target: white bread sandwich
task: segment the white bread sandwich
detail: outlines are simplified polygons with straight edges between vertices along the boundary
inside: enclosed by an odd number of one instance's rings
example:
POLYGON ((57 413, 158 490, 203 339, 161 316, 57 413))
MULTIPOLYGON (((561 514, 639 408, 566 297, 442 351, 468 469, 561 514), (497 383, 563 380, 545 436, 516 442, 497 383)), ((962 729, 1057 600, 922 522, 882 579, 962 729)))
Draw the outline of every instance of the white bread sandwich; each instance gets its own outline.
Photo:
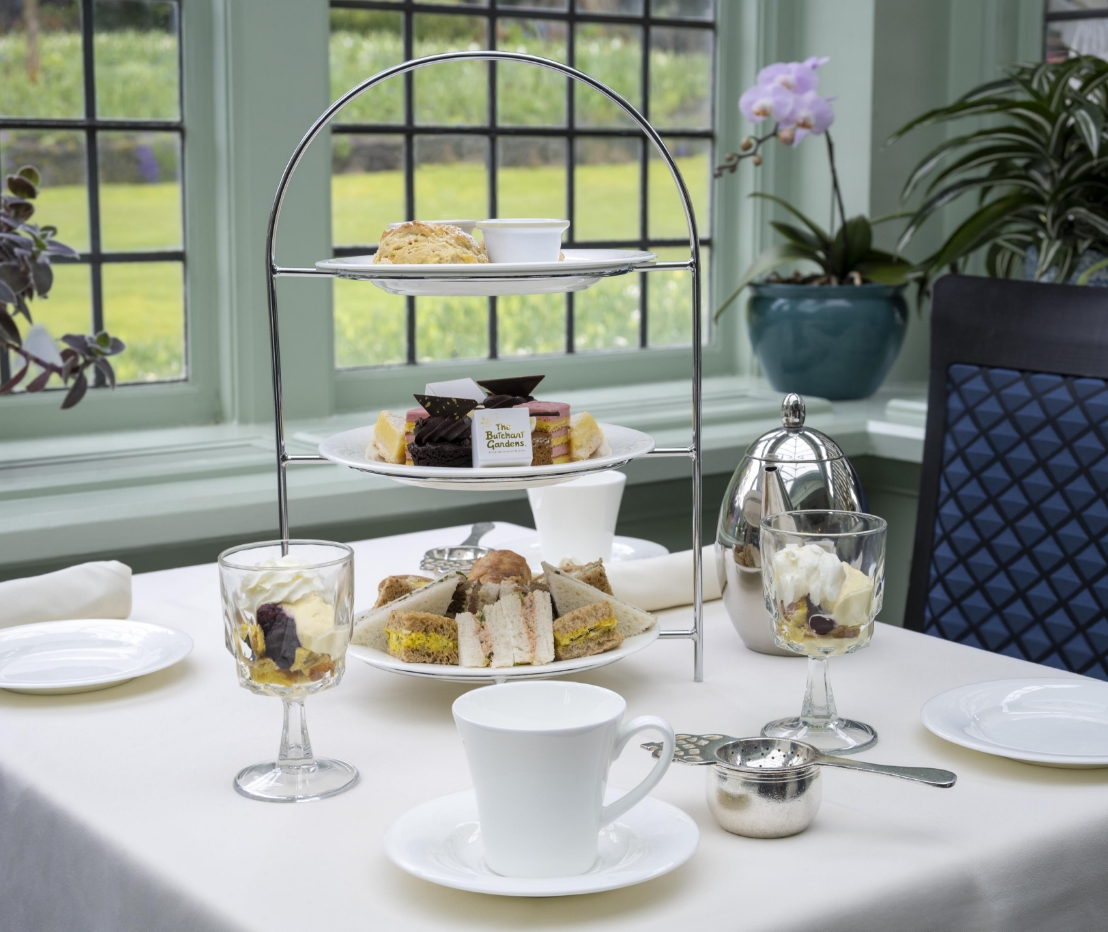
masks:
POLYGON ((498 668, 532 664, 537 665, 553 662, 555 653, 552 606, 549 594, 545 592, 528 592, 513 581, 507 580, 501 584, 502 598, 479 613, 461 613, 457 616, 460 662, 462 666, 489 666, 498 668))

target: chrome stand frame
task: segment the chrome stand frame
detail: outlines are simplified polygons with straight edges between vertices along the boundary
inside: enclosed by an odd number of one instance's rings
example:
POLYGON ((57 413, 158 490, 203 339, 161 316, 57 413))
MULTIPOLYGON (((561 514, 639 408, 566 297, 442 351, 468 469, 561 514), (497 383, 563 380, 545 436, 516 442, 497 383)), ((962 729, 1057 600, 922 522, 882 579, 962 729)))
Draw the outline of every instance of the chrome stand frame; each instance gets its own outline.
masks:
MULTIPOLYGON (((641 272, 687 270, 692 274, 693 317, 692 442, 688 447, 659 448, 646 455, 691 458, 693 470, 693 501, 692 524, 694 579, 693 621, 690 628, 661 630, 662 639, 690 639, 694 646, 694 681, 703 681, 703 663, 702 468, 701 420, 702 416, 702 322, 699 237, 691 197, 676 162, 656 130, 628 101, 599 81, 567 65, 526 54, 497 51, 449 52, 418 59, 389 68, 351 88, 320 115, 293 151, 280 180, 268 220, 265 249, 270 342, 274 404, 279 527, 282 543, 289 540, 288 506, 286 469, 291 465, 330 463, 321 455, 291 455, 286 451, 276 285, 277 277, 338 277, 334 273, 313 268, 280 267, 276 262, 275 243, 278 222, 288 186, 306 150, 346 104, 369 89, 389 79, 432 65, 455 61, 502 61, 529 64, 555 71, 592 88, 619 106, 638 126, 666 164, 681 197, 687 222, 691 255, 689 262, 661 262, 635 270, 641 272)), ((392 278, 384 268, 373 277, 392 278)))

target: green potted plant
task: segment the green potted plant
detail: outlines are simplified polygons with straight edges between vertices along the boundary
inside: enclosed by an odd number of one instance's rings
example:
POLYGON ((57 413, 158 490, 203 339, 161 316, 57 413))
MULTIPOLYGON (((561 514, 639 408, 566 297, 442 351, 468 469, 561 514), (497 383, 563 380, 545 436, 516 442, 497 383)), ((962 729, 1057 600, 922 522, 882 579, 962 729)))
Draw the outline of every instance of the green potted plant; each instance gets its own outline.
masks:
POLYGON ((101 374, 107 384, 115 388, 115 374, 109 358, 123 351, 125 344, 105 331, 93 335, 67 334, 60 339, 65 348, 59 349, 44 327, 32 323, 31 304, 37 298, 45 300, 53 284, 52 257, 79 258, 75 251, 54 238, 57 232, 54 226, 40 226, 30 222, 41 181, 39 172, 30 165, 6 177, 7 193, 0 192, 0 353, 7 353, 11 374, 0 382, 0 395, 13 391, 34 371, 34 375, 24 386, 24 390, 31 393, 43 390, 55 375, 69 388, 60 407, 73 407, 83 398, 89 386, 89 369, 101 374), (17 315, 25 319, 28 329, 22 334, 16 320, 17 315))
POLYGON ((812 58, 803 62, 777 63, 760 70, 756 84, 741 95, 738 107, 751 123, 773 120, 772 131, 743 139, 739 153, 730 153, 716 171, 716 177, 735 170, 747 158, 756 166, 762 164, 761 147, 772 139, 796 148, 807 136, 825 136, 833 194, 830 233, 781 198, 761 193, 753 194, 781 205, 800 224, 773 220, 770 225, 785 240, 770 246, 756 258, 736 288, 717 310, 717 318, 748 286, 752 292, 748 307, 748 327, 752 346, 771 385, 778 390, 820 396, 836 400, 868 397, 881 385, 900 349, 907 326, 907 308, 902 291, 914 272, 911 262, 872 246, 872 223, 863 215, 847 219, 836 168, 834 148, 829 129, 835 118, 830 99, 819 96, 817 69, 827 58, 812 58), (795 271, 789 279, 779 276, 778 268, 798 264, 816 267, 816 271, 795 271))
POLYGON ((985 272, 992 277, 1024 277, 1035 280, 1108 285, 1108 62, 1090 55, 1055 62, 1008 67, 1005 78, 981 85, 948 106, 929 111, 905 125, 890 138, 891 143, 918 127, 984 117, 985 125, 975 131, 956 133, 928 153, 917 165, 904 186, 902 201, 922 188, 924 198, 902 234, 899 246, 903 249, 931 216, 947 205, 969 196, 977 198, 973 209, 935 252, 919 264, 923 285, 945 270, 964 271, 971 256, 983 254, 985 272))

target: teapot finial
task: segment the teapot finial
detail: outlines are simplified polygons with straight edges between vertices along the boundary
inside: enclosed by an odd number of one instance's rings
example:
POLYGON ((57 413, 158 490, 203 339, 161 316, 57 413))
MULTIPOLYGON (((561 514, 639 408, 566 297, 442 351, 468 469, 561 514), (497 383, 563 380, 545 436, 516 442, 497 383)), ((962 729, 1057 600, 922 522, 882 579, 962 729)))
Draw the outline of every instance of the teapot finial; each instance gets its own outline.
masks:
POLYGON ((787 430, 797 430, 803 427, 805 418, 805 404, 803 399, 799 394, 789 393, 783 400, 781 407, 782 423, 787 430))

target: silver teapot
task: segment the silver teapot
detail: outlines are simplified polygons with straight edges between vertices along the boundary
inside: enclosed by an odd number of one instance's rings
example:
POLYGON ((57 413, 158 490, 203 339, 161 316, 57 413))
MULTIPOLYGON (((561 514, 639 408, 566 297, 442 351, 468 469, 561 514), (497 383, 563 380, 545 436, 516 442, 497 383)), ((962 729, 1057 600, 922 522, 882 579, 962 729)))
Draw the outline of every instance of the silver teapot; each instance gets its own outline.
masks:
POLYGON ((782 402, 782 428, 765 433, 750 445, 732 477, 722 503, 716 538, 717 569, 723 600, 733 625, 747 648, 762 653, 789 656, 802 656, 775 646, 771 620, 763 595, 759 538, 761 516, 785 510, 867 510, 865 495, 855 471, 839 446, 831 438, 819 431, 804 427, 805 407, 802 397, 791 393, 782 402))

